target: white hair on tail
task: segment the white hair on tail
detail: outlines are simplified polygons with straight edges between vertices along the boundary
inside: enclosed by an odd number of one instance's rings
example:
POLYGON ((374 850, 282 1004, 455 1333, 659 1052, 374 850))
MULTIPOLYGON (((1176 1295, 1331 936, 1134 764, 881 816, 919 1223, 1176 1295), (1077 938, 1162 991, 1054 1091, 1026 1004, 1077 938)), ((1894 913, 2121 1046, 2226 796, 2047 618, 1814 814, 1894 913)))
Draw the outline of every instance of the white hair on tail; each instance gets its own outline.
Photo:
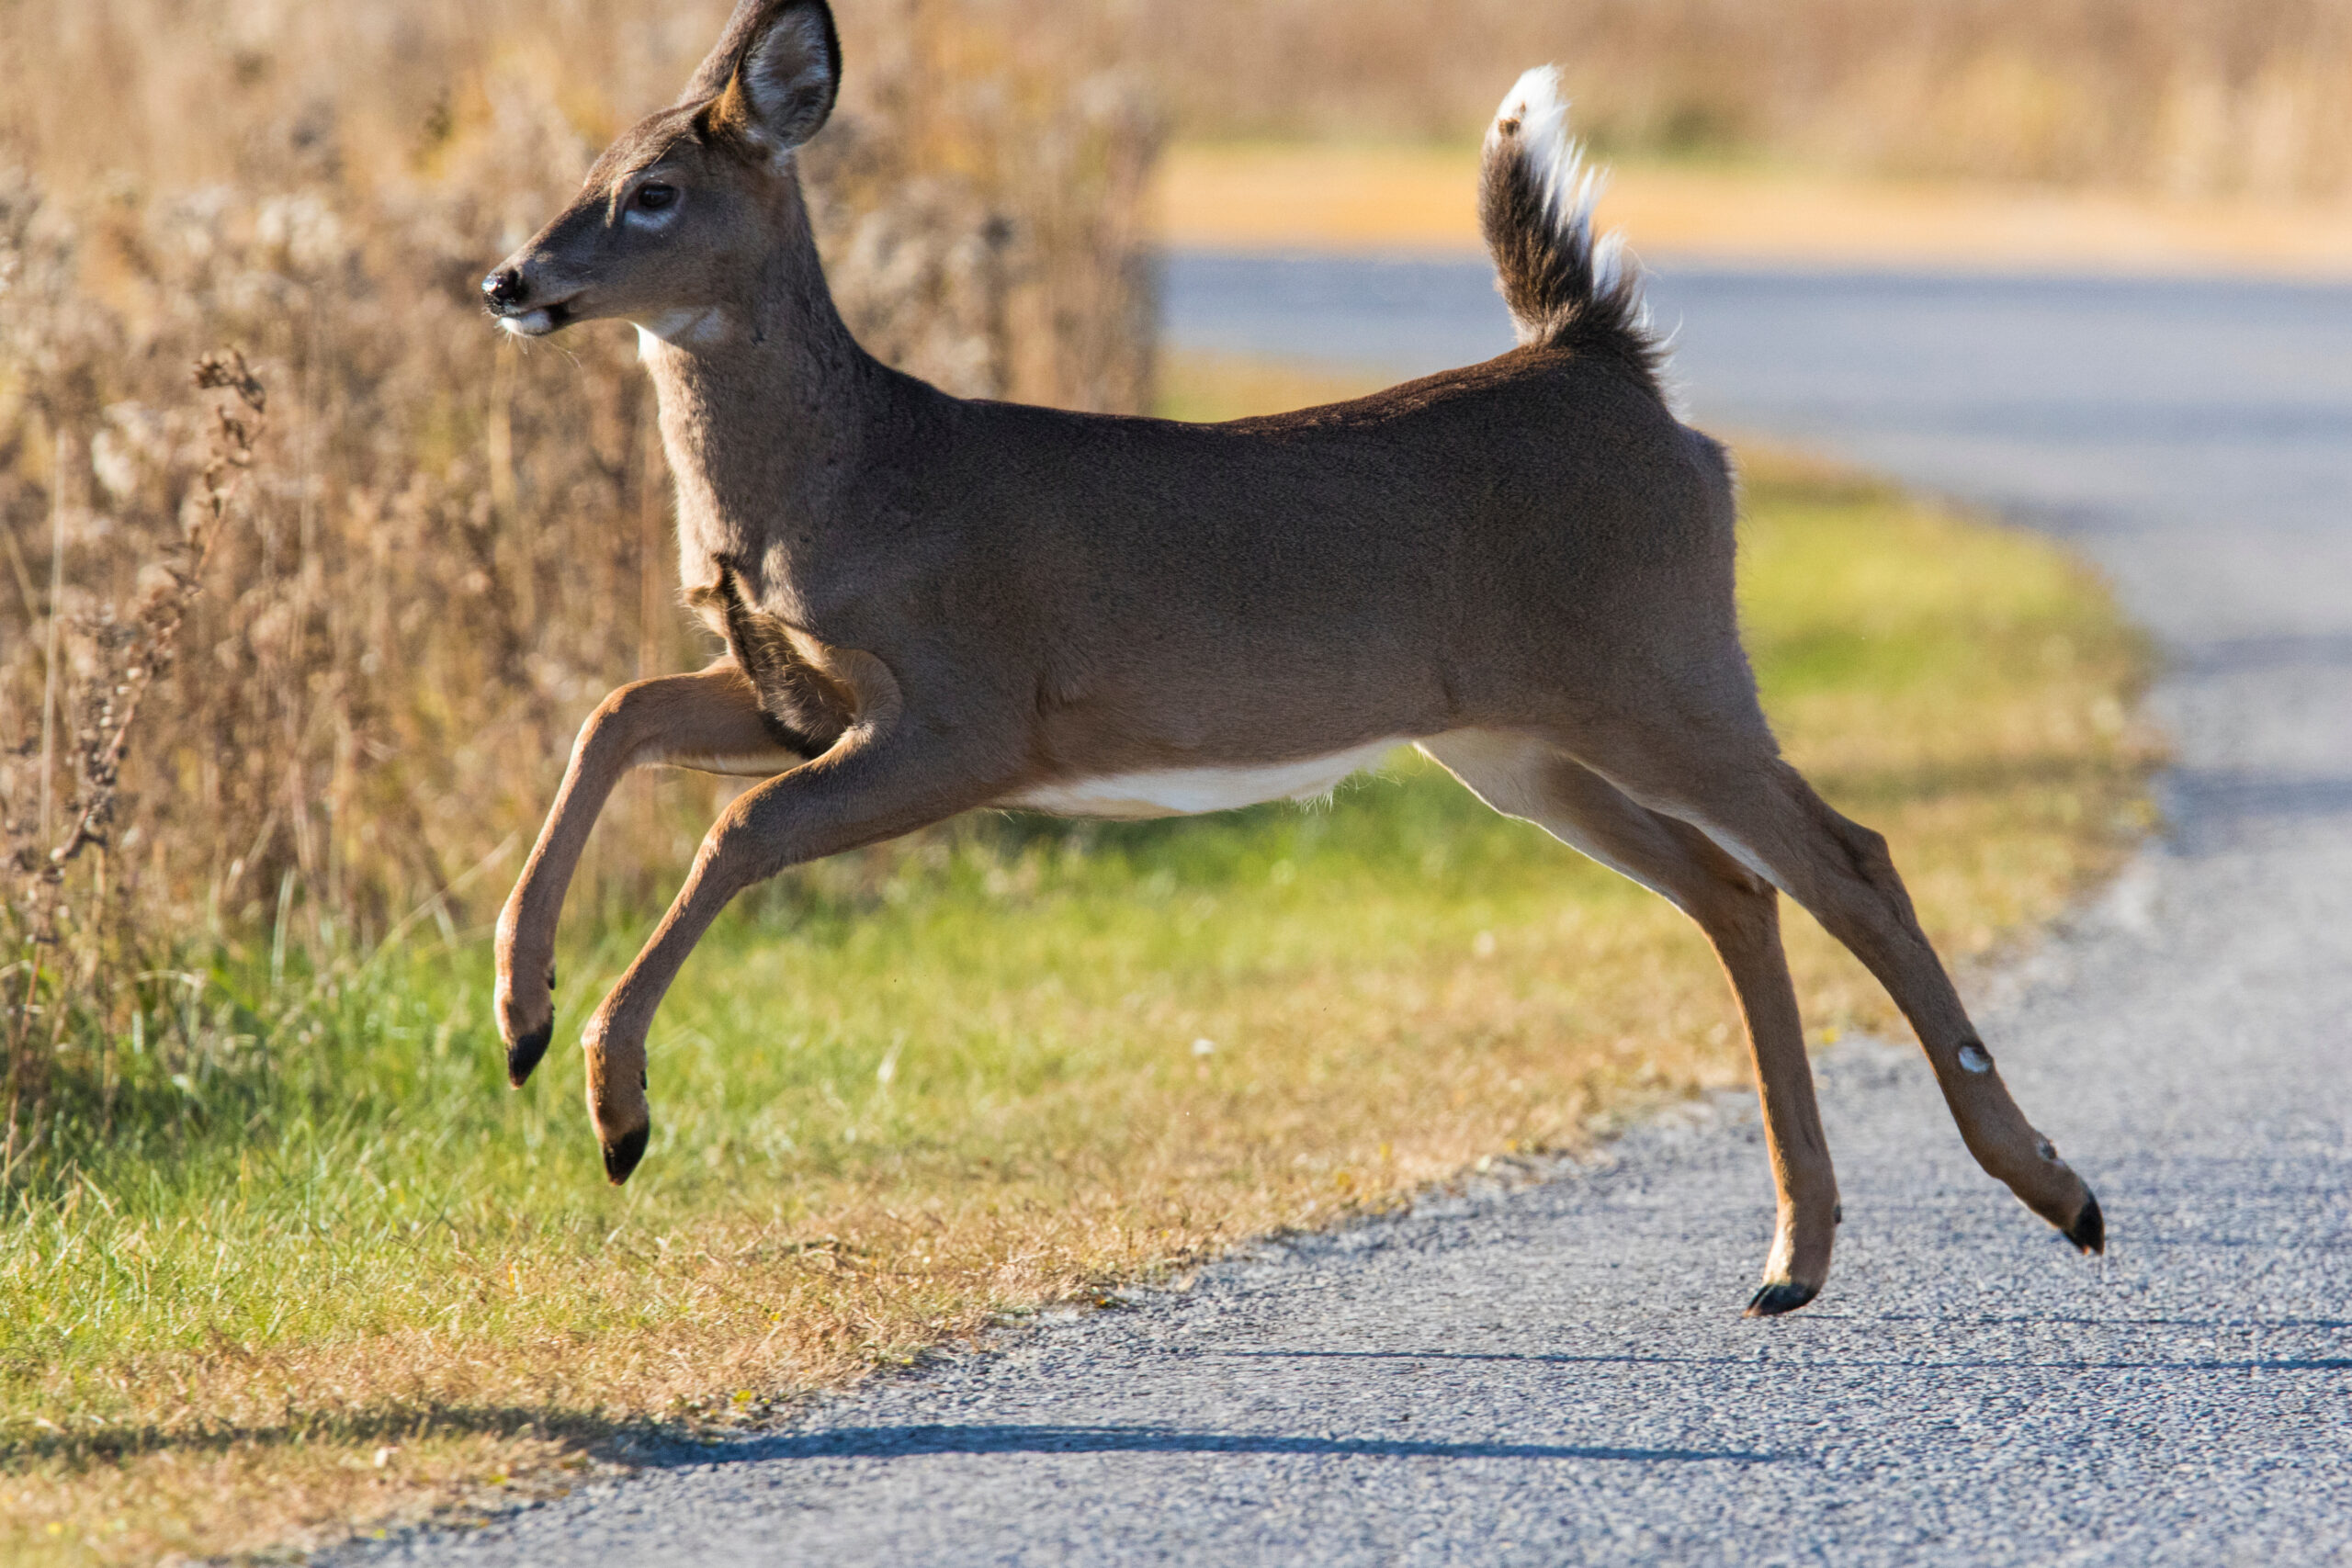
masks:
POLYGON ((1607 184, 1606 173, 1588 164, 1584 145, 1569 132, 1569 108, 1557 67, 1546 64, 1525 71, 1503 100, 1487 141, 1489 153, 1515 130, 1521 152, 1544 197, 1547 216, 1555 231, 1574 248, 1589 256, 1596 294, 1611 294, 1621 285, 1624 265, 1624 235, 1613 231, 1595 241, 1592 231, 1595 207, 1607 184))

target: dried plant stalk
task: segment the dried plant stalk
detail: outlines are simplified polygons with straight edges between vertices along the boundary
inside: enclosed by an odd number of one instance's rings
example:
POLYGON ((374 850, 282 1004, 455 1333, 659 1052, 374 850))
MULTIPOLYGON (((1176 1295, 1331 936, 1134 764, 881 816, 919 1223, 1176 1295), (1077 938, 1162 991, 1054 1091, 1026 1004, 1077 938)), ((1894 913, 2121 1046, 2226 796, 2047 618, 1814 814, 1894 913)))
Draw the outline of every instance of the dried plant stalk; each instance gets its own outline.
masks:
MULTIPOLYGON (((0 1142, 0 1186, 19 1156, 24 1106, 39 1099, 69 1017, 121 980, 104 966, 111 952, 137 952, 138 934, 107 930, 105 920, 126 913, 103 856, 121 802, 123 768, 145 698, 175 664, 180 632, 198 597, 245 477, 254 466, 266 409, 266 390, 239 352, 232 348, 198 360, 192 379, 199 389, 229 394, 214 405, 210 450, 187 503, 187 533, 141 575, 145 588, 129 620, 119 619, 110 606, 71 627, 88 655, 77 677, 79 717, 73 734, 71 822, 61 836, 52 829, 68 617, 62 604, 67 507, 62 484, 52 507, 52 554, 40 735, 16 749, 19 756, 37 750, 40 810, 36 818, 5 821, 9 863, 19 884, 9 910, 19 955, 6 974, 6 1131, 0 1142), (84 913, 77 922, 70 900, 79 897, 84 913), (84 859, 93 849, 102 852, 94 865, 84 859)), ((56 442, 61 473, 71 447, 62 434, 56 442)))
POLYGON ((232 349, 198 360, 192 378, 199 389, 229 391, 232 398, 213 408, 216 428, 211 455, 202 469, 189 533, 171 557, 160 562, 127 630, 96 626, 119 664, 93 687, 80 739, 78 814, 70 835, 48 853, 51 871, 62 867, 93 845, 102 846, 119 795, 122 761, 141 702, 158 680, 169 674, 177 654, 177 636, 201 583, 243 476, 252 468, 266 411, 266 393, 238 351, 232 349))

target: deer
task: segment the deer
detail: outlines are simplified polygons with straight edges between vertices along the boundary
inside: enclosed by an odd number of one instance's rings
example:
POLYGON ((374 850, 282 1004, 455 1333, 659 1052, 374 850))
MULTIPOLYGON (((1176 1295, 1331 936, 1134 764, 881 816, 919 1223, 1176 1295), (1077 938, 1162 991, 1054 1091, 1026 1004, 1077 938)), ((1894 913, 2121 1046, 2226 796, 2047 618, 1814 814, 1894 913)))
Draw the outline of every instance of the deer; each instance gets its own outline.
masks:
POLYGON ((582 724, 550 813, 496 925, 495 1008, 512 1083, 522 1088, 551 1042, 557 918, 593 823, 624 773, 656 765, 755 780, 717 816, 666 915, 582 1029, 587 1105, 610 1181, 626 1182, 649 1145, 647 1039, 657 1009, 695 945, 735 895, 786 870, 984 809, 1130 819, 1312 798, 1410 744, 1480 797, 1673 902, 1710 940, 1742 1013, 1777 1203, 1774 1233, 1747 1316, 1789 1314, 1824 1289, 1842 1212, 1778 919, 1785 894, 1860 959, 1912 1025, 1966 1147, 1984 1170, 2086 1255, 2104 1251, 2106 1222, 2093 1191, 2020 1111, 1920 922, 1883 837, 1834 811, 1783 757, 1760 705, 1735 608, 1736 483, 1726 448, 1678 420, 1663 387, 1664 353, 1620 236, 1594 234, 1598 176, 1571 134, 1557 70, 1529 71, 1508 95, 1483 143, 1479 214, 1518 344, 1500 356, 1335 405, 1210 425, 958 399, 878 362, 856 343, 828 292, 797 160, 833 111, 843 65, 827 0, 741 0, 680 98, 623 133, 590 169, 578 197, 481 284, 498 327, 534 339, 597 320, 631 322, 657 396, 686 602, 726 646, 708 668, 619 687, 582 724))

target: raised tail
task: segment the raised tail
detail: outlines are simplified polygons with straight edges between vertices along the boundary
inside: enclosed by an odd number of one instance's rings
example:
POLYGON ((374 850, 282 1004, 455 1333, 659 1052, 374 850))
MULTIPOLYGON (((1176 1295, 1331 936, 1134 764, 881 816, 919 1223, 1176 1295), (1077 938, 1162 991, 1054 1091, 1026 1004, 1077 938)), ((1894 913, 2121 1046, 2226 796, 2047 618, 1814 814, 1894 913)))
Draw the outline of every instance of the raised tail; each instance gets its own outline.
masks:
POLYGON ((1525 73, 1504 100, 1484 145, 1481 201, 1483 229, 1522 345, 1568 348, 1618 357, 1655 387, 1663 350, 1653 334, 1634 269, 1623 258, 1622 235, 1593 237, 1592 219, 1603 177, 1585 163, 1582 146, 1568 134, 1567 107, 1556 69, 1546 65, 1525 73))

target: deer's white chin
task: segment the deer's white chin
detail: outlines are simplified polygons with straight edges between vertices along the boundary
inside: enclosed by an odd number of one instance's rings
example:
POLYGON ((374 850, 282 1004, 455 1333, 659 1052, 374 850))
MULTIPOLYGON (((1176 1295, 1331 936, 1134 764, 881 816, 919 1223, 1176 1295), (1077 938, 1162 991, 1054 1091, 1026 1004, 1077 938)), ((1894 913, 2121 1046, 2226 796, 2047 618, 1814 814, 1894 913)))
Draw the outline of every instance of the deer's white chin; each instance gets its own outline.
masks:
POLYGON ((555 331, 559 323, 550 310, 541 309, 517 314, 500 317, 498 324, 505 333, 517 337, 535 338, 546 335, 555 331))
POLYGON ((656 342, 681 348, 711 344, 725 335, 725 320, 716 309, 681 309, 646 317, 634 322, 639 333, 640 358, 650 358, 656 342))

